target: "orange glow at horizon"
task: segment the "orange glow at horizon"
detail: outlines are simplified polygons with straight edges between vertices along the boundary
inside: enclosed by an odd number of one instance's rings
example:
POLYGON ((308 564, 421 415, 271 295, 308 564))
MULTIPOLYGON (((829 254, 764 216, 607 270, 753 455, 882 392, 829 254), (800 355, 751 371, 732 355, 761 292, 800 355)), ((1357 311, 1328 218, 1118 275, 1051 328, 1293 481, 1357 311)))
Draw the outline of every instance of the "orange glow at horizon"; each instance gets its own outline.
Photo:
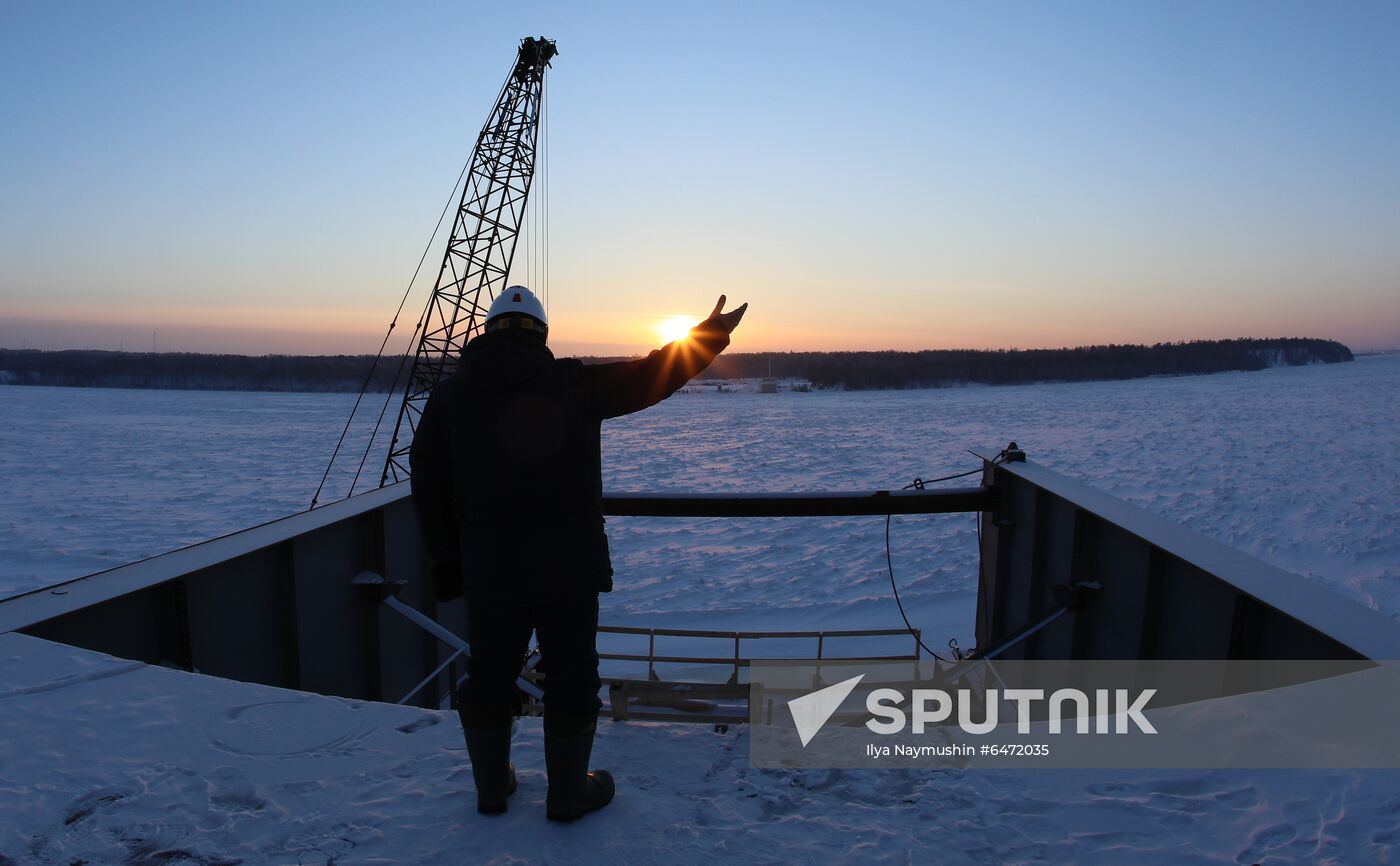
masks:
MULTIPOLYGON (((744 300, 753 304, 730 345, 729 352, 856 351, 947 349, 1017 349, 1245 337, 1306 336, 1339 339, 1357 349, 1394 347, 1395 295, 1378 295, 1365 303, 1308 315, 1304 304, 1284 298, 1262 307, 1253 295, 1218 292, 1216 303, 1183 309, 1178 297, 1165 291, 1139 296, 1053 286, 1029 288, 1006 285, 931 284, 899 293, 897 308, 866 310, 859 316, 830 313, 844 298, 841 287, 745 285, 730 288, 730 310, 744 300), (1370 326, 1361 329, 1352 319, 1364 311, 1370 326)), ((379 350, 391 312, 371 302, 319 304, 320 295, 307 290, 292 292, 282 304, 257 298, 222 304, 162 303, 158 296, 124 301, 118 293, 96 302, 38 299, 0 309, 0 346, 8 348, 91 348, 262 354, 369 354, 379 350)), ((693 312, 713 290, 690 285, 645 292, 621 280, 602 287, 583 280, 555 300, 549 344, 558 356, 636 357, 686 335, 704 316, 693 312)), ((402 316, 385 352, 411 351, 414 320, 402 316)))

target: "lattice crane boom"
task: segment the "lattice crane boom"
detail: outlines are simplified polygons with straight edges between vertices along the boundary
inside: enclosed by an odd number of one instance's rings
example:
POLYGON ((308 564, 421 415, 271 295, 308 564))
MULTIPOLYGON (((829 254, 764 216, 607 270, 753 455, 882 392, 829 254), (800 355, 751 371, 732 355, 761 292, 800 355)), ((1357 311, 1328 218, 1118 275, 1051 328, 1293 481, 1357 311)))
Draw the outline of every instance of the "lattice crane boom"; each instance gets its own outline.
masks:
POLYGON ((453 225, 436 282, 423 320, 405 393, 379 484, 409 478, 408 454, 423 407, 436 384, 454 372, 461 350, 483 327, 485 313, 491 301, 506 285, 535 172, 546 69, 557 52, 554 41, 542 37, 522 39, 516 61, 476 142, 453 225))

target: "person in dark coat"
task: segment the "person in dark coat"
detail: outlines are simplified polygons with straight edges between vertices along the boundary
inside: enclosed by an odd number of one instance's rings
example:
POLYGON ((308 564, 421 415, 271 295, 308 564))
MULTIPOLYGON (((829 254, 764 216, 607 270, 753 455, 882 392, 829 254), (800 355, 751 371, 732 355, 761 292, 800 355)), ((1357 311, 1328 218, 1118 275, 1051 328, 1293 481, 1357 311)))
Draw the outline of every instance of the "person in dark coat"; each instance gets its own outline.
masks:
POLYGON ((599 593, 611 591, 613 574, 601 505, 601 425, 604 420, 646 409, 674 393, 725 349, 748 304, 725 314, 723 294, 710 316, 681 338, 637 360, 588 366, 575 359, 556 359, 547 346, 548 323, 544 308, 528 289, 513 285, 491 303, 483 332, 464 348, 455 374, 434 388, 419 420, 410 452, 411 486, 436 594, 441 602, 465 594, 471 656, 458 702, 482 813, 502 813, 517 784, 509 756, 516 682, 533 632, 539 644, 545 694, 545 754, 548 779, 547 816, 570 821, 609 803, 614 795, 614 780, 605 770, 587 771, 600 703, 596 640, 599 593))

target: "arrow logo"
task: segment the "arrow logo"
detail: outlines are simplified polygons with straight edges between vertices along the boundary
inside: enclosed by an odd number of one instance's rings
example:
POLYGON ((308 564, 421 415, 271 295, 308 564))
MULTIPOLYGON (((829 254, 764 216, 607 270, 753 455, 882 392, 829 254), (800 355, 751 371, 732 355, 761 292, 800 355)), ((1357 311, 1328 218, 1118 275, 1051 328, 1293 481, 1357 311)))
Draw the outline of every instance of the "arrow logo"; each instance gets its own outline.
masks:
POLYGON ((795 723, 802 745, 805 748, 865 676, 861 675, 788 701, 788 707, 795 723))

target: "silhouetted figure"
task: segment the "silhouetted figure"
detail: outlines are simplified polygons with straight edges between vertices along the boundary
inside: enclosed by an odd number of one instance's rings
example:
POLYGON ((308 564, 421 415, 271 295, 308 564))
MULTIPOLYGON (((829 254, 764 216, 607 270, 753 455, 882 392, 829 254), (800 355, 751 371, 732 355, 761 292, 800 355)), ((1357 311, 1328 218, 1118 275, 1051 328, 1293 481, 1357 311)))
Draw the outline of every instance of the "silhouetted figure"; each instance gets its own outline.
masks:
POLYGON ((599 593, 611 591, 613 574, 601 506, 600 422, 651 407, 679 389, 724 350, 748 305, 723 314, 724 295, 710 316, 682 339, 633 361, 588 366, 575 359, 556 359, 546 345, 548 325, 544 308, 528 289, 514 285, 493 300, 482 334, 465 346, 456 374, 438 385, 426 403, 411 449, 411 484, 439 601, 466 595, 471 656, 466 681, 457 696, 478 794, 478 812, 503 813, 517 784, 509 755, 516 685, 532 632, 538 637, 545 692, 545 751, 548 779, 547 812, 549 819, 571 821, 612 801, 615 782, 606 770, 587 770, 600 704, 596 635, 599 593))

